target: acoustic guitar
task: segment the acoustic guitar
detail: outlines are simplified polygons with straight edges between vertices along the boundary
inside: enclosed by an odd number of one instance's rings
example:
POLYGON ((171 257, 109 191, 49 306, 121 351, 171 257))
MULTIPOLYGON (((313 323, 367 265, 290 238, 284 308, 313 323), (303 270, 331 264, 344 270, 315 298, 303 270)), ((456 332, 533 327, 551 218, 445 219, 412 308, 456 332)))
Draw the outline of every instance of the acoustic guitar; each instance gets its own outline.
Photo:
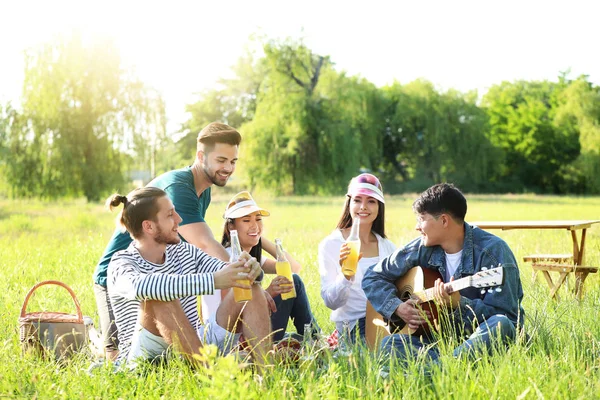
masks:
MULTIPOLYGON (((440 273, 431 269, 419 267, 413 267, 403 276, 395 282, 398 297, 403 301, 413 298, 418 300, 419 306, 430 313, 431 319, 417 329, 412 329, 401 319, 395 322, 387 321, 378 313, 374 310, 371 304, 367 301, 366 336, 366 340, 369 348, 374 348, 381 337, 394 333, 400 333, 410 335, 424 335, 430 333, 432 327, 437 327, 438 311, 435 304, 433 287, 436 280, 442 278, 440 273)), ((487 290, 494 290, 501 291, 504 277, 503 268, 500 266, 496 268, 483 270, 473 275, 447 283, 454 293, 466 288, 473 287, 481 288, 483 292, 487 290)))

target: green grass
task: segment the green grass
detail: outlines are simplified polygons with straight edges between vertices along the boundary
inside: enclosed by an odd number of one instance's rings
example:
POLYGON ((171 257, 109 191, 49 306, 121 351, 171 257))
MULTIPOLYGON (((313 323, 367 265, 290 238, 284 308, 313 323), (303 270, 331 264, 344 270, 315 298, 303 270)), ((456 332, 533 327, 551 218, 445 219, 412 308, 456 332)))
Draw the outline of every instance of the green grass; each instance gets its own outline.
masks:
MULTIPOLYGON (((91 277, 96 263, 113 230, 115 214, 105 211, 101 205, 75 201, 48 202, 0 200, 0 268, 3 284, 0 299, 0 396, 34 398, 237 398, 251 399, 304 398, 425 398, 438 397, 462 399, 479 398, 589 398, 600 392, 600 322, 597 317, 600 300, 600 278, 594 274, 588 278, 584 300, 580 303, 564 290, 561 303, 551 302, 544 282, 531 282, 531 268, 524 264, 519 265, 525 293, 524 303, 527 327, 532 339, 530 343, 521 340, 506 352, 483 358, 474 363, 451 359, 449 349, 442 352, 444 368, 429 379, 418 372, 421 365, 419 359, 404 369, 393 365, 388 379, 382 379, 378 372, 381 361, 377 356, 354 351, 351 356, 335 358, 325 351, 303 361, 297 366, 276 366, 260 379, 247 370, 240 370, 233 359, 210 356, 211 371, 192 371, 176 362, 166 367, 151 369, 140 375, 113 373, 108 369, 100 369, 91 377, 85 372, 92 360, 83 355, 64 365, 22 355, 19 342, 18 316, 26 293, 37 282, 48 279, 58 279, 70 285, 78 295, 84 314, 97 319, 91 277)), ((333 330, 328 311, 320 299, 317 260, 317 244, 333 229, 341 211, 343 198, 259 198, 258 203, 272 212, 265 221, 265 236, 282 238, 285 246, 304 266, 301 275, 306 284, 315 316, 325 333, 333 330)), ((522 195, 469 196, 468 220, 561 219, 599 219, 600 198, 580 197, 546 197, 522 195)), ((518 259, 527 254, 541 252, 563 253, 571 251, 570 233, 566 231, 521 231, 496 232, 507 241, 518 259)), ((400 245, 415 237, 415 220, 410 207, 415 196, 396 196, 388 201, 386 213, 388 238, 400 245)), ((42 288, 30 303, 29 310, 74 311, 69 296, 58 288, 42 288)), ((216 237, 220 238, 222 226, 221 215, 228 197, 216 195, 206 217, 216 237)), ((600 265, 600 228, 599 224, 588 231, 586 262, 591 265, 600 265)))

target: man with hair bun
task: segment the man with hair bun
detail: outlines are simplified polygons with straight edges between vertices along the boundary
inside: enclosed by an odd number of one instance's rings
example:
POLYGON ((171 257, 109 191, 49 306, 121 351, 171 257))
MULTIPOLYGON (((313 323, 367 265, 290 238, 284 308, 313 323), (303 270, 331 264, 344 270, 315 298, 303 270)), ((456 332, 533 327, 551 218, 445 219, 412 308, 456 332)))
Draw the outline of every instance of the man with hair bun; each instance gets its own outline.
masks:
MULTIPOLYGON (((208 255, 196 247, 180 239, 178 229, 181 218, 164 190, 153 187, 135 189, 128 196, 114 195, 108 201, 110 208, 124 204, 118 221, 133 237, 133 242, 124 250, 116 252, 109 263, 107 274, 108 290, 119 334, 119 360, 131 367, 135 367, 140 358, 150 360, 166 355, 169 349, 182 355, 193 365, 200 364, 199 358, 202 342, 215 345, 224 353, 235 346, 239 336, 239 327, 230 332, 218 326, 214 316, 206 323, 200 324, 197 305, 197 295, 212 294, 215 289, 225 289, 233 287, 252 288, 238 280, 240 276, 246 277, 252 283, 261 272, 260 263, 244 251, 238 261, 229 264, 208 255)), ((263 362, 269 345, 258 341, 249 343, 255 353, 255 358, 259 363, 263 362)), ((239 321, 240 310, 225 309, 219 308, 215 313, 228 320, 239 321)), ((258 302, 246 306, 257 307, 258 302)))
MULTIPOLYGON (((204 127, 198 134, 195 158, 191 166, 167 172, 155 178, 146 186, 159 188, 165 191, 181 218, 178 233, 183 240, 201 249, 206 253, 225 261, 229 259, 228 253, 214 237, 204 218, 211 199, 211 185, 224 186, 235 170, 241 136, 237 130, 223 123, 213 122, 204 127)), ((107 268, 113 254, 128 247, 132 240, 130 234, 117 229, 111 238, 96 268, 93 278, 101 329, 103 333, 105 349, 107 357, 114 360, 118 353, 118 337, 107 289, 107 268)), ((264 337, 270 333, 269 308, 274 311, 275 305, 271 297, 264 294, 252 300, 264 303, 264 310, 257 315, 244 314, 244 318, 249 318, 254 334, 258 337, 264 337)), ((219 321, 222 327, 228 327, 227 321, 219 321)))

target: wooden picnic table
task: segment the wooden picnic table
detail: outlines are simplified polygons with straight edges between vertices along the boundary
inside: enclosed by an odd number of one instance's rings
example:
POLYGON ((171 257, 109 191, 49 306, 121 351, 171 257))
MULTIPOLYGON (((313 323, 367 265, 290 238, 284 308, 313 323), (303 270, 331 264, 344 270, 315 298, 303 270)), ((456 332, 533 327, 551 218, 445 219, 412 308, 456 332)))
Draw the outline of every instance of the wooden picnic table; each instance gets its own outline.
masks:
POLYGON ((588 267, 584 263, 586 236, 587 229, 591 227, 593 224, 600 223, 600 220, 523 220, 519 221, 477 221, 470 223, 482 229, 488 230, 495 229, 507 230, 522 229, 562 229, 570 231, 572 241, 573 265, 545 263, 534 263, 534 269, 538 269, 544 272, 544 275, 551 289, 551 293, 552 297, 557 296, 557 292, 569 273, 574 271, 576 278, 576 284, 575 291, 578 297, 581 298, 584 280, 590 272, 596 272, 598 267, 588 267), (549 271, 560 272, 559 282, 554 283, 550 277, 549 271), (578 238, 578 231, 582 232, 578 238))

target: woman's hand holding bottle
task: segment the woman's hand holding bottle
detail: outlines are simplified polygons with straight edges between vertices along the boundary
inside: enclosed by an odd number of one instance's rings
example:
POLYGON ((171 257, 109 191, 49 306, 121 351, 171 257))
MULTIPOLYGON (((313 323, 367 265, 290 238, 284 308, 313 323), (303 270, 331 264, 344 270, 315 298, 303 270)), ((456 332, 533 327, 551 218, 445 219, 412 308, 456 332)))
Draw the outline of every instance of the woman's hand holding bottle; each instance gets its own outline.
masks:
MULTIPOLYGON (((351 250, 347 243, 343 243, 340 249, 339 263, 340 267, 342 267, 345 260, 347 259, 351 252, 351 250)), ((358 253, 357 263, 359 262, 362 257, 362 253, 358 253)), ((354 273, 353 275, 343 275, 349 280, 354 277, 354 273)))
POLYGON ((286 277, 278 275, 271 282, 270 286, 265 290, 273 297, 274 297, 283 293, 288 293, 292 291, 293 287, 293 283, 289 281, 286 277))

